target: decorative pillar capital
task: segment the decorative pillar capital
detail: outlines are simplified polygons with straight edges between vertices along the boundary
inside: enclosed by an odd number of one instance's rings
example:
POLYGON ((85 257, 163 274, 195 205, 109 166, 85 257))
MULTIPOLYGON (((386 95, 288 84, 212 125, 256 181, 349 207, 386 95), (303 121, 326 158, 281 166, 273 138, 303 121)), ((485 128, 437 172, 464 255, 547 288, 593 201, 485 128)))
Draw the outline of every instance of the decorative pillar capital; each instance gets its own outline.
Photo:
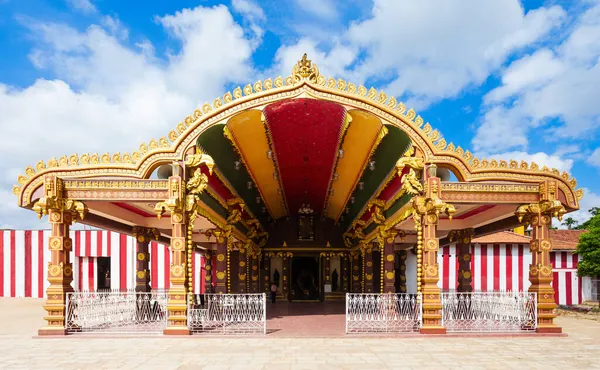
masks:
POLYGON ((158 240, 160 235, 158 229, 154 228, 149 228, 138 226, 134 226, 132 230, 133 235, 136 239, 138 242, 142 243, 147 242, 151 240, 158 240))
POLYGON ((536 203, 527 204, 519 206, 515 212, 515 214, 521 223, 524 219, 528 224, 538 224, 550 225, 552 217, 556 217, 560 222, 564 214, 566 214, 566 209, 557 198, 558 185, 557 181, 551 180, 540 183, 540 201, 536 203))
POLYGON ((64 198, 64 184, 62 179, 52 175, 48 175, 44 177, 44 195, 34 204, 32 209, 38 214, 38 218, 51 213, 55 213, 50 217, 50 221, 54 223, 59 223, 75 221, 79 218, 79 220, 83 220, 88 212, 86 205, 80 201, 64 198), (64 214, 71 215, 63 218, 64 214))
POLYGON ((448 235, 449 241, 451 242, 455 241, 460 244, 470 244, 474 236, 474 229, 472 228, 467 228, 469 229, 455 230, 451 230, 448 235))

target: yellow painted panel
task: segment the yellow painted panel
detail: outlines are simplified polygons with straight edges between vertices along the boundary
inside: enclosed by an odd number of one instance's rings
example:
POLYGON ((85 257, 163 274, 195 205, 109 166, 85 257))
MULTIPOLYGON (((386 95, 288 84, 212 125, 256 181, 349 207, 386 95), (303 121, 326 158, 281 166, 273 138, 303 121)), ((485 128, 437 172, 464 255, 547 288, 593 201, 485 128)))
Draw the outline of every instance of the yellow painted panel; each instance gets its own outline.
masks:
POLYGON ((343 157, 339 159, 336 171, 338 178, 332 182, 333 195, 330 197, 327 209, 326 216, 332 219, 337 220, 341 215, 347 202, 356 184, 359 180, 366 165, 372 151, 378 142, 378 138, 383 127, 382 122, 376 117, 366 112, 359 110, 352 110, 347 113, 352 117, 352 121, 347 130, 346 135, 342 144, 342 149, 344 153, 343 157))
POLYGON ((244 162, 250 174, 257 186, 265 204, 274 220, 287 215, 283 203, 282 191, 279 191, 279 183, 272 175, 277 171, 273 161, 267 157, 267 153, 270 149, 266 131, 261 119, 262 112, 257 110, 249 110, 231 118, 227 123, 227 127, 244 162))

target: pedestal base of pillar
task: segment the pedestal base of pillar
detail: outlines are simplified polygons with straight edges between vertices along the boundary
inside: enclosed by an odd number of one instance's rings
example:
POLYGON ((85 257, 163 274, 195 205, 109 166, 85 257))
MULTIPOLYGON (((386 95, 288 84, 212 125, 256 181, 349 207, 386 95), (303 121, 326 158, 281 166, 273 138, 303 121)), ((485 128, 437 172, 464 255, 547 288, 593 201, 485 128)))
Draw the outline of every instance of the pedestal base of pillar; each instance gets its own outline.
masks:
POLYGON ((167 328, 163 330, 163 335, 175 336, 190 335, 190 330, 187 328, 167 328))
POLYGON ((446 334, 446 329, 447 328, 439 326, 441 327, 424 327, 420 328, 420 333, 423 334, 446 334))
POLYGON ((558 333, 562 333, 562 327, 556 326, 557 325, 554 325, 550 326, 546 326, 538 327, 536 330, 537 333, 551 333, 555 334, 558 333))
POLYGON ((67 332, 65 328, 53 328, 45 327, 47 328, 42 328, 38 330, 38 336, 63 336, 67 335, 67 332))

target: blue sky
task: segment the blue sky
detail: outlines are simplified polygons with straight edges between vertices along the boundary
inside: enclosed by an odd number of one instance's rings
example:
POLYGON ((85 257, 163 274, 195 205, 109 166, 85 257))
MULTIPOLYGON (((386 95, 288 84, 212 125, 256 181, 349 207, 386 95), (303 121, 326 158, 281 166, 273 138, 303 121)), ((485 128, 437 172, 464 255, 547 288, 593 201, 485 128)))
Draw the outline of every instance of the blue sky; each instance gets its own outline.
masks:
POLYGON ((131 151, 149 138, 163 136, 197 106, 233 88, 263 78, 289 74, 293 63, 306 51, 324 74, 379 88, 412 106, 450 141, 481 156, 505 159, 522 159, 572 172, 585 192, 581 211, 573 216, 585 221, 589 207, 600 206, 600 142, 599 135, 600 120, 600 1, 505 1, 295 0, 170 1, 62 0, 0 0, 0 131, 5 139, 0 154, 5 160, 0 163, 0 227, 34 227, 38 225, 33 213, 17 210, 11 187, 26 165, 70 153, 131 151))

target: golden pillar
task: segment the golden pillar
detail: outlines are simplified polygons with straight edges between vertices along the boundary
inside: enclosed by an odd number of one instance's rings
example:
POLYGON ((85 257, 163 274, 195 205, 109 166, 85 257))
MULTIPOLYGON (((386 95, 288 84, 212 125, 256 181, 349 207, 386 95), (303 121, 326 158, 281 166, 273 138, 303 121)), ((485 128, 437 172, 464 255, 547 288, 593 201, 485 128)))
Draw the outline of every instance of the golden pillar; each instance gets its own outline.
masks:
POLYGON ((282 278, 283 282, 282 287, 282 298, 285 300, 289 300, 289 293, 290 275, 289 277, 290 271, 290 267, 291 257, 293 257, 293 254, 289 252, 284 252, 282 255, 282 271, 283 269, 282 278))
POLYGON ((228 279, 227 274, 227 267, 228 251, 226 239, 224 238, 223 231, 219 229, 212 229, 207 232, 206 236, 215 236, 216 240, 216 267, 215 265, 216 272, 215 293, 219 293, 222 294, 227 293, 227 283, 228 279))
POLYGON ((373 293, 373 250, 372 246, 368 244, 364 244, 362 249, 363 257, 363 293, 373 293))
POLYGON ((167 309, 168 310, 167 327, 164 331, 164 335, 189 335, 189 330, 187 327, 187 299, 186 256, 187 216, 183 205, 183 201, 185 194, 184 182, 180 175, 174 175, 169 178, 169 197, 166 201, 158 203, 155 207, 159 219, 165 211, 171 212, 171 228, 172 226, 170 249, 171 255, 170 278, 171 285, 169 289, 167 309))
POLYGON ((62 179, 51 175, 44 177, 44 195, 34 204, 33 209, 40 217, 47 214, 51 223, 51 234, 49 238, 50 259, 48 263, 47 278, 50 284, 46 291, 46 301, 43 307, 48 314, 44 318, 48 324, 39 330, 38 335, 66 335, 66 323, 68 316, 66 309, 67 294, 74 291, 71 285, 73 278, 73 271, 70 253, 73 243, 69 236, 70 225, 78 219, 83 219, 87 212, 86 206, 81 202, 63 198, 64 185, 62 179))
POLYGON ((270 294, 271 279, 271 274, 270 265, 272 253, 266 253, 262 255, 263 257, 263 270, 262 268, 263 274, 263 289, 262 291, 268 294, 270 294))
POLYGON ((394 268, 395 264, 394 243, 397 232, 394 230, 387 230, 379 241, 381 254, 381 293, 395 293, 395 272, 394 268))
POLYGON ((213 266, 212 263, 212 255, 213 255, 212 251, 208 250, 204 253, 205 265, 205 293, 213 293, 214 291, 212 277, 213 266))
POLYGON ((398 278, 399 282, 398 291, 400 293, 406 293, 407 291, 406 276, 406 268, 407 252, 406 250, 402 250, 397 253, 399 265, 398 270, 399 274, 398 278))
POLYGON ((133 234, 136 239, 136 283, 135 292, 151 292, 150 281, 150 275, 149 262, 150 258, 149 249, 149 244, 151 240, 158 240, 159 234, 158 230, 154 228, 146 228, 137 226, 133 228, 133 234))
POLYGON ((556 316, 554 311, 556 307, 554 292, 552 287, 553 275, 550 254, 552 250, 552 241, 549 235, 549 230, 551 226, 553 217, 557 217, 560 221, 566 212, 565 208, 557 198, 557 181, 546 181, 540 185, 540 202, 521 206, 517 209, 516 214, 520 222, 524 220, 532 226, 532 239, 530 243, 530 249, 532 256, 532 262, 529 268, 529 279, 531 283, 529 292, 537 293, 538 321, 537 331, 541 333, 561 333, 563 329, 552 322, 556 316))
POLYGON ((259 293, 259 285, 260 257, 256 253, 252 253, 250 257, 250 274, 251 278, 250 285, 250 293, 259 293))
POLYGON ((350 291, 354 293, 358 293, 362 291, 361 286, 361 278, 360 270, 361 272, 360 260, 360 252, 356 251, 350 253, 350 257, 351 279, 351 289, 350 291))
POLYGON ((437 263, 437 253, 439 249, 439 241, 436 235, 440 212, 448 213, 450 219, 455 211, 454 207, 443 202, 440 198, 441 187, 440 178, 434 176, 436 167, 432 165, 428 170, 430 176, 427 180, 426 196, 416 196, 411 200, 414 211, 414 219, 417 232, 417 252, 422 251, 422 266, 417 266, 417 278, 421 277, 421 284, 423 315, 423 325, 420 331, 426 334, 446 334, 446 329, 441 325, 442 313, 441 292, 438 286, 439 276, 439 267, 437 263))
POLYGON ((247 293, 248 284, 247 277, 248 277, 247 270, 248 266, 247 255, 247 251, 246 246, 240 246, 239 250, 238 269, 239 293, 247 293))
POLYGON ((349 284, 350 283, 349 274, 349 266, 350 262, 349 255, 346 253, 342 254, 344 255, 340 255, 340 263, 343 267, 341 268, 342 272, 341 277, 342 275, 341 284, 341 291, 346 292, 351 292, 349 284))
POLYGON ((457 257, 459 266, 457 279, 458 283, 456 288, 458 292, 473 292, 472 282, 471 259, 472 261, 471 250, 471 241, 474 235, 474 229, 465 229, 463 230, 452 230, 449 234, 449 239, 452 243, 455 239, 456 243, 457 257))
POLYGON ((331 262, 330 253, 322 253, 321 255, 323 258, 323 268, 324 284, 331 284, 331 262))

